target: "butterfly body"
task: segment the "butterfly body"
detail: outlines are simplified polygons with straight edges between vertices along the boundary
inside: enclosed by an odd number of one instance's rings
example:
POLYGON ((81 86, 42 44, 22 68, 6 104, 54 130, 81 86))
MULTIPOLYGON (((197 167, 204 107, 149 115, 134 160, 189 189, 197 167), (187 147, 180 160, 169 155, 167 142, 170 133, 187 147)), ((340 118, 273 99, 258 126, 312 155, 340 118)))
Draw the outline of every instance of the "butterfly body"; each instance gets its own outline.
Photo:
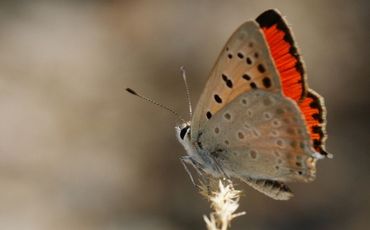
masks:
POLYGON ((326 138, 325 127, 325 110, 322 98, 312 90, 307 87, 303 70, 303 66, 286 25, 278 12, 270 9, 258 17, 257 21, 249 21, 240 26, 227 42, 215 64, 190 122, 182 124, 176 127, 177 136, 179 141, 184 147, 187 153, 183 160, 193 166, 199 174, 219 178, 223 177, 240 179, 259 191, 275 199, 285 200, 290 198, 292 194, 289 189, 283 182, 301 181, 306 182, 314 180, 316 172, 316 161, 330 155, 324 149, 324 142, 326 138))

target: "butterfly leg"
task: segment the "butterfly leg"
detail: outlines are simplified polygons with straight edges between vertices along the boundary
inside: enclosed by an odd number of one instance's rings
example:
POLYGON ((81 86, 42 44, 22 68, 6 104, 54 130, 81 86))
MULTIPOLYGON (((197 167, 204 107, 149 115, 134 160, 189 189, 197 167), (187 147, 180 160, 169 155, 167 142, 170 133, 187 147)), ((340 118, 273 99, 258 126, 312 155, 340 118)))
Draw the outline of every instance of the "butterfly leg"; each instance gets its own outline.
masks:
POLYGON ((180 159, 183 165, 191 180, 194 186, 198 186, 195 182, 192 175, 190 170, 188 169, 187 164, 191 165, 196 171, 199 177, 199 181, 205 185, 209 183, 210 174, 209 176, 207 173, 206 174, 199 163, 189 156, 184 156, 180 158, 180 159))
POLYGON ((190 178, 193 185, 196 186, 196 185, 193 178, 191 173, 189 169, 188 169, 186 164, 190 164, 191 165, 195 168, 195 167, 191 160, 188 156, 185 156, 180 158, 181 162, 183 165, 186 171, 190 178))

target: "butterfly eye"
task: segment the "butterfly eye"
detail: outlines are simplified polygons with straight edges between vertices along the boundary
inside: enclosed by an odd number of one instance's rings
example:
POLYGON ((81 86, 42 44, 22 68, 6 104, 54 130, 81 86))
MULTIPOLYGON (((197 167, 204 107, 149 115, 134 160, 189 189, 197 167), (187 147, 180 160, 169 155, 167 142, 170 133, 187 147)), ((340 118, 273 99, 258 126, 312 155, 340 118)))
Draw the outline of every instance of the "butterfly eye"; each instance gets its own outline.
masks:
POLYGON ((181 139, 183 140, 187 132, 187 130, 191 127, 189 126, 184 127, 186 128, 181 129, 180 134, 181 139))

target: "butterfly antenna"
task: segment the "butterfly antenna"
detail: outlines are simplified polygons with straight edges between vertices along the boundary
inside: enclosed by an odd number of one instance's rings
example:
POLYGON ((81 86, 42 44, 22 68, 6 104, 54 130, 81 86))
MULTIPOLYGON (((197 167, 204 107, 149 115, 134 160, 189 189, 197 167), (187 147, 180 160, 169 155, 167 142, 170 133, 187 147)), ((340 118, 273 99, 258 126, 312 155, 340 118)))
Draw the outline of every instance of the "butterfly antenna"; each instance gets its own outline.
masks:
POLYGON ((190 121, 192 118, 192 106, 190 96, 190 91, 187 81, 186 74, 185 70, 183 66, 181 66, 180 69, 182 75, 182 79, 183 78, 186 90, 186 94, 189 108, 190 121))
POLYGON ((142 95, 138 93, 132 89, 130 88, 126 88, 126 91, 133 95, 134 95, 149 102, 166 110, 170 112, 174 115, 180 120, 184 123, 186 123, 186 121, 175 111, 171 108, 164 105, 155 101, 154 100, 142 95))

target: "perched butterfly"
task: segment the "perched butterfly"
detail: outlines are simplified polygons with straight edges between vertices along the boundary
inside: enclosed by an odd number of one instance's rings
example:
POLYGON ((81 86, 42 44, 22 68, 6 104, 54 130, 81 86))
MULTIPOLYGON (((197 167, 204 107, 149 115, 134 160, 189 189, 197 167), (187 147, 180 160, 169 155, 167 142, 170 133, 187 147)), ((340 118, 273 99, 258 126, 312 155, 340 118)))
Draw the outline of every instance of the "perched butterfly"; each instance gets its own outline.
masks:
POLYGON ((221 52, 212 70, 191 120, 176 127, 177 138, 187 151, 187 155, 181 158, 184 162, 193 166, 199 174, 215 178, 238 178, 257 190, 274 199, 281 200, 288 200, 293 194, 284 183, 298 181, 308 182, 315 179, 316 161, 325 157, 332 157, 325 150, 326 130, 325 132, 326 114, 323 99, 315 92, 308 88, 304 66, 289 28, 279 12, 275 10, 268 10, 257 17, 256 21, 249 21, 241 25, 232 35, 221 52))

